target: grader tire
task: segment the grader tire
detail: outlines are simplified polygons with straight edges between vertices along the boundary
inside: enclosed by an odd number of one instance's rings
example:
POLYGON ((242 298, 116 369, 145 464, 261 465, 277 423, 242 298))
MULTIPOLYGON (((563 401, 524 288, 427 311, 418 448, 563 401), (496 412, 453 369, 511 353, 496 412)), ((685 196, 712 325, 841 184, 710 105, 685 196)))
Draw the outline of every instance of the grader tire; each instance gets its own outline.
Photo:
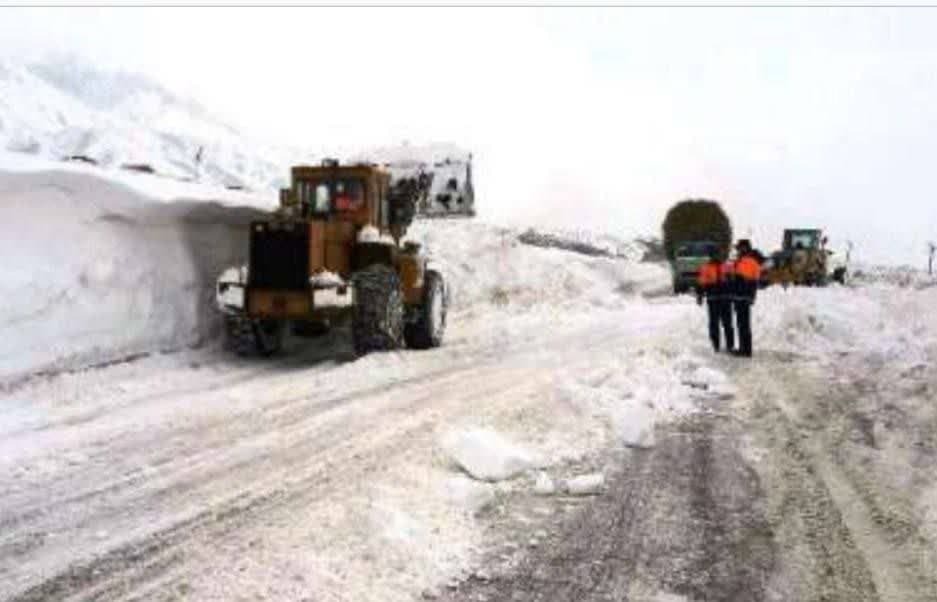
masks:
POLYGON ((384 265, 372 265, 354 274, 352 278, 355 291, 355 303, 352 320, 352 335, 354 347, 357 354, 361 355, 374 351, 385 351, 399 349, 403 343, 404 319, 404 306, 399 277, 392 269, 384 265))
POLYGON ((267 357, 275 354, 281 350, 284 336, 284 324, 273 320, 254 320, 244 316, 225 316, 225 336, 227 348, 239 355, 245 357, 257 355, 267 357))
POLYGON ((229 315, 225 317, 225 344, 226 348, 240 356, 248 356, 252 354, 255 348, 253 334, 249 319, 242 316, 229 315))
POLYGON ((437 271, 428 271, 424 279, 424 296, 422 305, 416 310, 418 313, 417 318, 406 326, 404 333, 407 346, 413 349, 428 349, 437 347, 441 345, 446 325, 447 303, 443 278, 437 271))

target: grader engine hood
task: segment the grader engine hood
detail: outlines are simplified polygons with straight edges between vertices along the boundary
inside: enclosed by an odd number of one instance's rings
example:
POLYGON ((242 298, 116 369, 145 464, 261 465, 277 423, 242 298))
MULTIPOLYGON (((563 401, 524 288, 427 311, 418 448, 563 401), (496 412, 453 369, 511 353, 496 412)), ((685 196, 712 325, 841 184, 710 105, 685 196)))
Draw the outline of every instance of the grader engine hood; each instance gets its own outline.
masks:
POLYGON ((309 282, 309 278, 323 271, 332 272, 346 277, 351 270, 351 250, 355 240, 355 227, 353 223, 339 222, 270 221, 253 223, 251 229, 250 247, 251 287, 305 289, 309 282))
POLYGON ((353 293, 347 280, 355 228, 353 224, 341 222, 332 223, 321 221, 258 221, 251 224, 249 264, 244 309, 250 316, 302 319, 321 309, 329 310, 352 305, 353 293))
POLYGON ((310 271, 310 247, 313 242, 310 230, 304 222, 254 222, 251 227, 249 265, 249 285, 253 288, 259 288, 293 290, 306 290, 310 271))

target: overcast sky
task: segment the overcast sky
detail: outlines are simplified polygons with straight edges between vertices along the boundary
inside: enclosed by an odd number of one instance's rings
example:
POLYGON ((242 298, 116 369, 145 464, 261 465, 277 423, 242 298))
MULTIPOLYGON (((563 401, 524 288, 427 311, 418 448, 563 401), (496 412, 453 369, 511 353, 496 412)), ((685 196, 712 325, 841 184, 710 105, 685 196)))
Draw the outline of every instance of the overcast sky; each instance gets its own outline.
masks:
POLYGON ((481 211, 490 219, 628 231, 656 230, 668 205, 685 196, 716 198, 731 210, 738 235, 753 235, 764 250, 777 247, 784 226, 826 226, 837 246, 850 237, 866 259, 924 263, 926 241, 937 237, 934 157, 937 152, 937 9, 713 9, 447 9, 443 8, 275 9, 260 8, 126 9, 0 10, 0 37, 11 54, 36 55, 49 50, 77 52, 103 64, 145 72, 256 135, 319 149, 349 148, 399 142, 451 141, 475 151, 481 211))

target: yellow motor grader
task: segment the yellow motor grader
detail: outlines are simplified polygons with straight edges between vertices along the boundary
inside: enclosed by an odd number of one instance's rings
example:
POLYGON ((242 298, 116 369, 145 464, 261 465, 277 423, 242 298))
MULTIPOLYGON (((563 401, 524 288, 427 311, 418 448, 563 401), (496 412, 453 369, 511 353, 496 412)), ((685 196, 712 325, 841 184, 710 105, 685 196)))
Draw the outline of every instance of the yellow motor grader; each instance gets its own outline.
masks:
POLYGON ((826 248, 827 239, 819 229, 786 229, 783 236, 782 249, 772 254, 763 273, 764 284, 770 284, 816 286, 825 286, 829 281, 828 259, 832 252, 826 248))
POLYGON ((445 329, 448 300, 446 285, 440 272, 428 268, 428 261, 418 244, 401 241, 414 217, 421 183, 409 177, 392 182, 388 171, 371 164, 341 165, 333 159, 316 166, 296 166, 291 169, 291 187, 280 192, 280 206, 269 219, 250 223, 248 266, 227 269, 217 281, 217 302, 225 316, 227 341, 237 353, 269 355, 280 350, 286 329, 297 335, 321 334, 337 321, 350 320, 355 351, 359 353, 408 347, 422 349, 440 346, 445 329))

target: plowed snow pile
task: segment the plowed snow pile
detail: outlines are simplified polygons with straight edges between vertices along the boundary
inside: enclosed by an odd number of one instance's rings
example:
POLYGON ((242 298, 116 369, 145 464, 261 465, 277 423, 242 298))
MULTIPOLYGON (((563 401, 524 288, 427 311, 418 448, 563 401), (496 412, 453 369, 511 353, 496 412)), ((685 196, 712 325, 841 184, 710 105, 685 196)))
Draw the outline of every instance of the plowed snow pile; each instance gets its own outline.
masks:
POLYGON ((520 313, 549 309, 621 309, 639 294, 657 294, 667 284, 668 272, 662 264, 642 263, 632 256, 624 257, 592 256, 555 248, 544 248, 523 244, 519 239, 521 233, 513 229, 493 227, 477 221, 418 221, 409 231, 410 237, 422 243, 436 265, 446 276, 451 286, 453 307, 457 310, 488 311, 493 305, 520 313))
MULTIPOLYGON (((219 320, 212 304, 214 279, 226 266, 243 264, 247 248, 245 224, 263 213, 239 204, 263 205, 261 198, 138 174, 115 173, 118 181, 104 180, 80 166, 52 171, 35 171, 50 164, 7 154, 0 163, 29 173, 0 172, 0 253, 12 259, 0 274, 0 292, 7 301, 0 317, 0 382, 37 370, 72 368, 157 350, 174 349, 203 342, 219 334, 219 320), (183 200, 188 193, 208 200, 183 200)), ((410 237, 423 243, 450 284, 454 312, 464 315, 460 321, 495 310, 512 317, 485 323, 491 337, 510 337, 548 313, 559 322, 581 319, 580 309, 615 311, 634 300, 638 293, 659 289, 667 274, 663 267, 618 257, 596 257, 520 244, 517 231, 467 221, 414 223, 410 237)))
POLYGON ((211 203, 182 202, 156 203, 118 184, 77 173, 49 172, 33 174, 0 173, 0 256, 7 258, 0 274, 0 294, 5 300, 0 319, 0 381, 30 371, 114 360, 127 355, 196 344, 217 333, 218 321, 212 306, 211 287, 218 272, 226 265, 243 261, 246 245, 244 225, 256 212, 248 209, 225 208, 211 203))

